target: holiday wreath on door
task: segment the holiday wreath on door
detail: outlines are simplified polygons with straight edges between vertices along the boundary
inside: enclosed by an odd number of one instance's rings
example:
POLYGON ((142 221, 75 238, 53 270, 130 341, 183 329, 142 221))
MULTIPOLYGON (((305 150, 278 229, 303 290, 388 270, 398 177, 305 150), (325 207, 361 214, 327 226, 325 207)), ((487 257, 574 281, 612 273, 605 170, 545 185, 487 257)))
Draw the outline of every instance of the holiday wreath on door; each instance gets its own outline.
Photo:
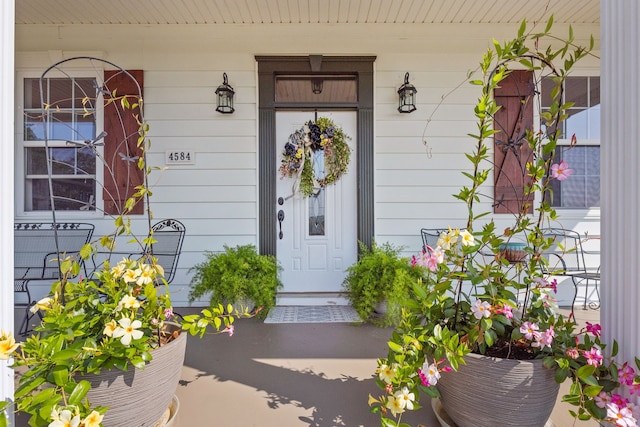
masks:
POLYGON ((347 171, 350 160, 351 150, 347 142, 351 138, 338 126, 330 119, 325 117, 321 117, 314 121, 308 121, 299 129, 290 135, 283 149, 280 169, 281 177, 294 178, 293 195, 301 193, 306 197, 318 193, 321 188, 334 183, 347 171))

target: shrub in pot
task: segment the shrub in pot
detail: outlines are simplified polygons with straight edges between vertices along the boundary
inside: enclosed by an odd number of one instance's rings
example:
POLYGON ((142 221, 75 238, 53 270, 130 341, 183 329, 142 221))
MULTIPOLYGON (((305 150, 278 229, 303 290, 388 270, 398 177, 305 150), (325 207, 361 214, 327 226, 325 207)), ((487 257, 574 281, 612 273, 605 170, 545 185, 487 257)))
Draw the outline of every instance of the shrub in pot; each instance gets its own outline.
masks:
MULTIPOLYGON (((189 270, 195 272, 191 280, 192 286, 189 296, 191 301, 209 295, 211 305, 226 304, 237 304, 244 305, 250 302, 261 311, 257 314, 264 318, 275 305, 277 293, 282 286, 279 276, 280 267, 275 257, 270 255, 262 255, 258 253, 253 245, 242 245, 231 247, 224 245, 224 252, 206 252, 206 259, 189 270)), ((253 307, 244 307, 250 309, 253 307)))
MULTIPOLYGON (((483 78, 470 81, 482 90, 474 109, 478 129, 471 137, 473 148, 467 157, 472 164, 464 174, 469 180, 455 197, 466 204, 469 213, 466 229, 451 229, 442 233, 435 247, 426 248, 417 258, 417 264, 424 268, 425 279, 414 282, 402 304, 402 316, 391 337, 387 356, 378 360, 377 383, 384 393, 377 397, 369 396, 369 404, 380 416, 383 427, 407 426, 401 419, 405 411, 419 408, 420 394, 441 399, 446 411, 447 401, 461 403, 458 411, 470 410, 464 416, 456 417, 458 409, 448 415, 461 427, 506 425, 543 426, 547 417, 536 420, 522 411, 539 403, 535 396, 524 394, 511 406, 487 411, 488 401, 503 404, 502 394, 510 382, 510 372, 499 370, 497 377, 485 378, 478 385, 454 384, 448 379, 469 376, 469 368, 480 359, 486 368, 474 372, 488 373, 490 364, 509 365, 497 362, 533 362, 544 367, 543 374, 531 373, 521 377, 515 391, 546 377, 558 383, 570 380, 571 386, 562 399, 575 407, 570 413, 579 420, 597 419, 607 424, 635 426, 640 416, 638 408, 623 395, 638 393, 640 378, 635 369, 640 367, 640 361, 616 361, 617 343, 607 347, 600 337, 601 327, 593 324, 578 325, 573 316, 565 317, 558 312, 555 299, 556 281, 548 274, 551 261, 542 256, 554 244, 554 238, 545 236, 544 229, 559 219, 551 205, 552 180, 572 179, 569 165, 555 157, 564 120, 572 103, 564 101, 562 94, 564 80, 577 61, 589 54, 590 48, 576 46, 571 29, 566 40, 549 33, 553 22, 552 17, 543 32, 527 34, 525 21, 520 27, 517 37, 502 44, 497 42, 483 57, 479 68, 483 78), (515 156, 522 173, 522 188, 512 188, 518 200, 508 227, 498 227, 491 212, 477 212, 477 206, 486 196, 483 186, 489 178, 497 182, 503 170, 491 162, 491 149, 515 156), (540 112, 541 125, 536 129, 529 128, 523 119, 526 105, 539 105, 534 98, 540 95, 539 84, 546 76, 551 87, 548 108, 540 112), (516 69, 526 71, 530 77, 516 94, 518 102, 499 104, 495 94, 506 82, 516 69), (527 253, 514 263, 506 259, 504 250, 517 239, 525 243, 517 248, 527 253), (515 126, 505 126, 497 117, 518 118, 515 126), (463 390, 454 397, 448 393, 463 390), (542 48, 545 39, 551 46, 542 48)), ((551 414, 554 398, 536 412, 551 414)), ((505 200, 489 198, 484 206, 500 206, 505 200)), ((472 373, 469 378, 482 376, 472 373)))
POLYGON ((349 301, 363 321, 371 321, 381 326, 391 325, 399 319, 399 302, 415 281, 423 276, 423 270, 412 265, 409 259, 401 256, 401 249, 389 243, 377 244, 373 242, 370 249, 360 241, 360 252, 358 261, 347 269, 347 275, 343 284, 348 296, 349 301), (387 308, 378 313, 376 309, 382 305, 387 308))

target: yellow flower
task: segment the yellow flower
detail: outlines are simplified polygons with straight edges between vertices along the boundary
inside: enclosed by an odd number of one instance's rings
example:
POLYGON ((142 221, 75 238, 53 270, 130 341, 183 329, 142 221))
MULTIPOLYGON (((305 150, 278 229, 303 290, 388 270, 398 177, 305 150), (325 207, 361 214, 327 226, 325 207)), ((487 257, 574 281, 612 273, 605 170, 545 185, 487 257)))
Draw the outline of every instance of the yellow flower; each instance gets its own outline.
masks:
POLYGON ((113 338, 121 338, 121 343, 128 347, 132 340, 138 340, 143 337, 144 332, 138 329, 142 327, 142 323, 138 320, 132 320, 128 318, 123 318, 118 321, 119 325, 113 333, 113 338))
POLYGON ((437 246, 438 246, 445 250, 450 250, 452 246, 456 243, 457 239, 457 233, 454 231, 450 230, 449 232, 442 232, 437 242, 437 246))
POLYGON ((122 275, 123 279, 126 283, 132 283, 136 282, 137 278, 136 274, 137 270, 135 271, 131 269, 129 269, 124 272, 123 277, 122 275))
POLYGON ((296 153, 295 157, 298 159, 301 159, 303 155, 303 151, 302 148, 299 148, 296 153))
POLYGON ((165 272, 163 267, 161 265, 157 264, 154 267, 157 275, 160 276, 164 277, 165 272))
POLYGON ((404 401, 400 398, 396 398, 395 396, 389 396, 386 406, 391 412, 392 412, 393 416, 397 417, 397 415, 403 413, 404 411, 403 405, 404 401))
POLYGON ((58 413, 57 407, 52 410, 51 417, 52 421, 49 425, 49 427, 79 427, 80 423, 80 418, 79 414, 74 415, 70 409, 64 409, 58 413))
POLYGON ((30 308, 30 313, 35 313, 39 310, 45 311, 51 309, 51 305, 53 301, 53 299, 49 297, 46 297, 40 300, 30 308))
POLYGON ((123 275, 126 269, 126 267, 125 263, 121 261, 115 266, 111 269, 111 272, 114 277, 119 278, 123 275))
POLYGON ((94 355, 99 355, 103 353, 97 350, 99 349, 92 347, 82 347, 82 350, 87 352, 94 353, 94 355))
POLYGON ((96 411, 92 411, 83 421, 84 427, 99 427, 101 422, 102 422, 104 415, 101 414, 96 411))
POLYGON ((136 298, 131 295, 128 295, 123 297, 119 304, 120 307, 123 307, 127 309, 136 309, 140 308, 141 304, 136 298))
POLYGON ((371 406, 375 403, 381 403, 380 400, 379 400, 375 398, 370 394, 369 393, 368 404, 370 406, 371 406))
POLYGON ((475 242, 474 237, 469 231, 465 230, 460 233, 461 241, 462 245, 466 246, 470 246, 474 244, 475 242))
POLYGON ((397 404, 402 408, 405 408, 409 410, 413 410, 414 408, 413 403, 415 399, 415 393, 410 393, 407 387, 403 387, 402 389, 396 392, 394 396, 398 402, 397 404))
POLYGON ((112 337, 113 333, 116 329, 117 328, 117 324, 115 320, 112 320, 106 324, 103 332, 105 336, 112 337))
POLYGON ((127 270, 127 265, 128 265, 130 261, 126 258, 122 258, 122 260, 116 264, 116 266, 111 269, 111 275, 112 273, 115 278, 120 278, 127 270))
POLYGON ((388 384, 392 381, 395 376, 396 372, 394 368, 389 366, 385 364, 383 364, 378 368, 377 372, 379 376, 379 379, 383 381, 388 384))
POLYGON ((13 335, 2 330, 0 334, 0 360, 8 360, 10 356, 19 346, 15 341, 13 335))
POLYGON ((155 270, 153 270, 149 265, 143 264, 140 268, 136 270, 137 279, 136 284, 142 286, 151 283, 153 280, 155 270))

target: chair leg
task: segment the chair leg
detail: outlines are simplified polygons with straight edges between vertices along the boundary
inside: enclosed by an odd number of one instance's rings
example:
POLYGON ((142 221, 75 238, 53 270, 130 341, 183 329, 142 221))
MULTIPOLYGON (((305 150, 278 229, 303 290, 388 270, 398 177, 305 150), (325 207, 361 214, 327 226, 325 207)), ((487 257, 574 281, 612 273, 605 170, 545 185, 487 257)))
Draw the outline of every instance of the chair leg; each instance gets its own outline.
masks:
POLYGON ((574 308, 575 302, 577 298, 578 290, 578 284, 575 279, 575 277, 571 277, 573 285, 574 285, 574 295, 571 306, 571 317, 574 317, 575 319, 574 312, 574 308))
POLYGON ((29 326, 29 323, 33 315, 30 311, 30 307, 28 304, 25 308, 25 312, 23 318, 19 331, 20 336, 26 336, 29 332, 30 334, 31 330, 29 326))
POLYGON ((599 285, 599 281, 598 279, 594 279, 595 282, 594 285, 597 298, 597 302, 590 302, 589 304, 589 308, 596 310, 600 308, 600 302, 599 285))
POLYGON ((42 321, 43 317, 39 310, 35 313, 31 313, 30 309, 37 303, 31 299, 31 295, 27 284, 25 280, 24 287, 24 291, 27 296, 27 303, 25 307, 25 311, 21 325, 18 331, 21 336, 25 336, 32 332, 32 328, 30 326, 30 321, 37 315, 42 321))

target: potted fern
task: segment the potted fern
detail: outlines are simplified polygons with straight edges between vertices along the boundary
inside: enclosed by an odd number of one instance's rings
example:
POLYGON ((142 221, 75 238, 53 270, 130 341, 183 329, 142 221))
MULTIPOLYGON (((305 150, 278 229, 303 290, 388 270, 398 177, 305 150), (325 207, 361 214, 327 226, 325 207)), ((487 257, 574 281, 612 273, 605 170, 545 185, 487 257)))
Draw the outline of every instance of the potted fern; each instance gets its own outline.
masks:
POLYGON ((347 292, 350 303, 364 321, 370 320, 381 326, 387 326, 394 323, 399 317, 399 305, 400 299, 423 273, 422 269, 414 267, 408 258, 401 257, 400 253, 402 248, 386 243, 378 245, 374 241, 370 249, 360 241, 360 255, 358 261, 347 269, 347 276, 344 281, 343 286, 347 292))
POLYGON ((278 276, 281 267, 274 256, 259 254, 253 245, 242 245, 231 247, 224 245, 224 252, 206 252, 206 259, 192 267, 190 271, 195 272, 191 280, 192 288, 189 295, 190 302, 209 294, 211 304, 217 305, 221 303, 241 305, 243 310, 252 310, 253 306, 258 307, 260 311, 259 316, 266 317, 271 308, 275 307, 277 291, 283 286, 278 276))

